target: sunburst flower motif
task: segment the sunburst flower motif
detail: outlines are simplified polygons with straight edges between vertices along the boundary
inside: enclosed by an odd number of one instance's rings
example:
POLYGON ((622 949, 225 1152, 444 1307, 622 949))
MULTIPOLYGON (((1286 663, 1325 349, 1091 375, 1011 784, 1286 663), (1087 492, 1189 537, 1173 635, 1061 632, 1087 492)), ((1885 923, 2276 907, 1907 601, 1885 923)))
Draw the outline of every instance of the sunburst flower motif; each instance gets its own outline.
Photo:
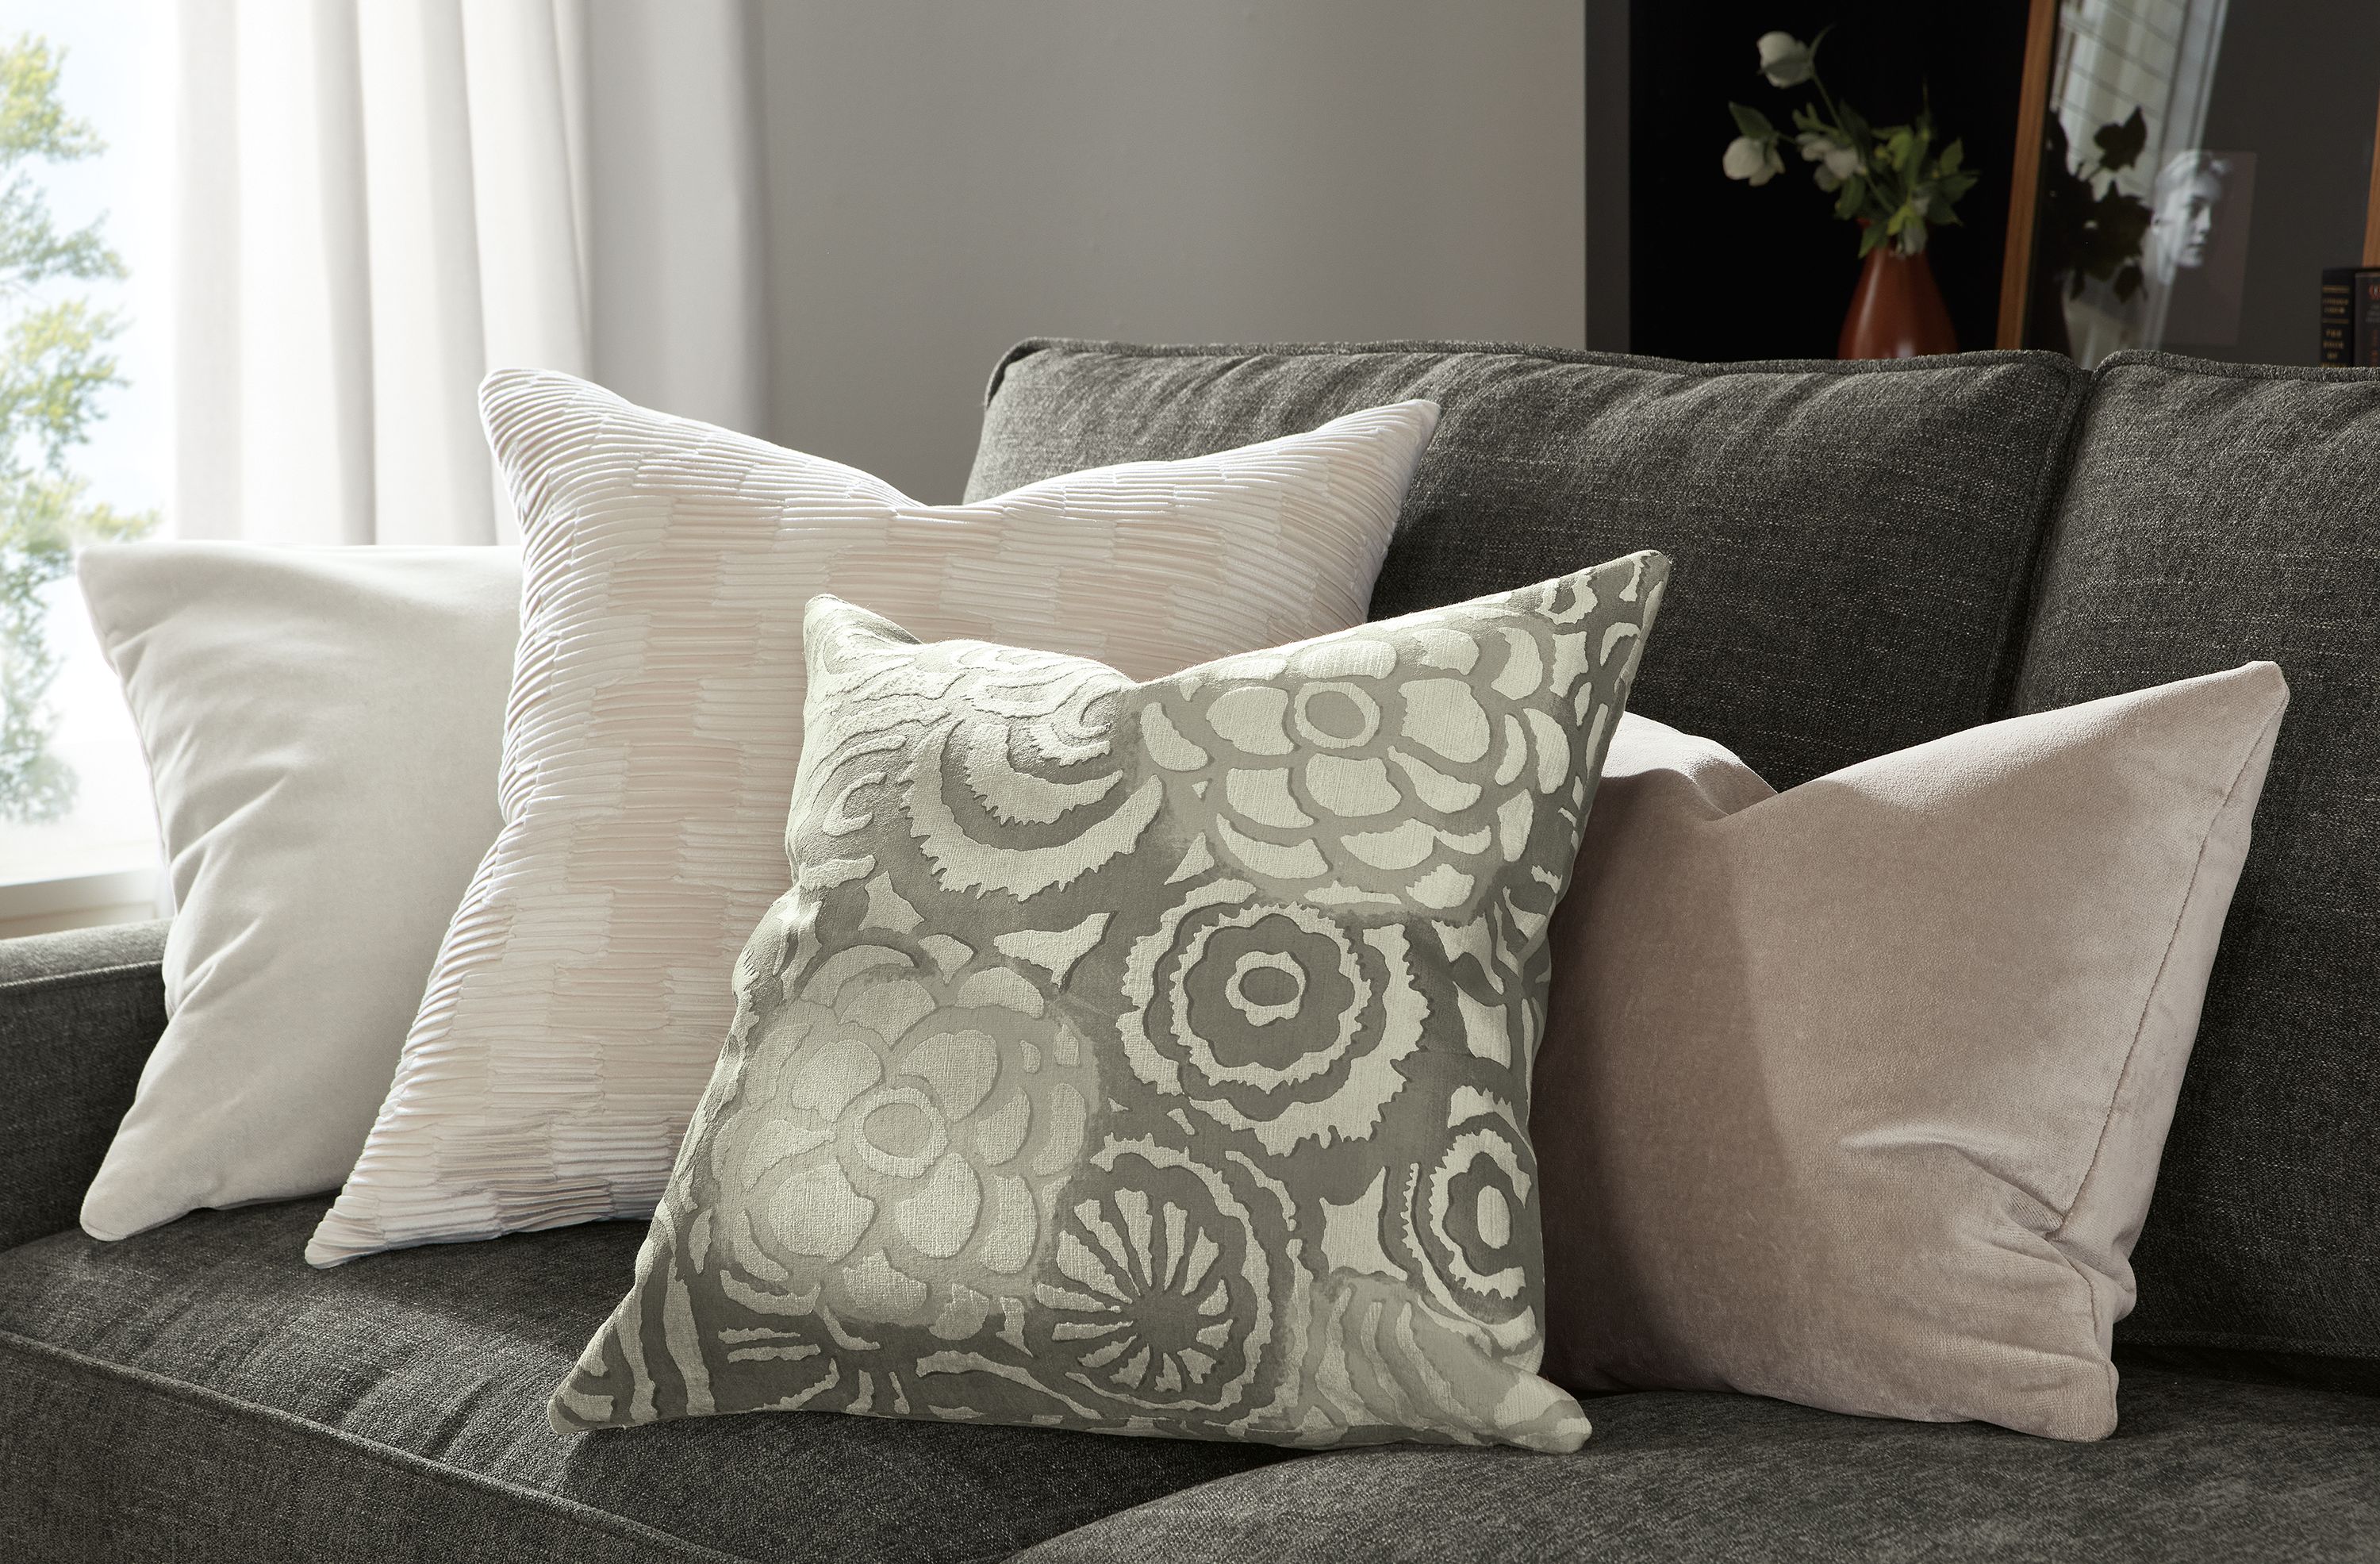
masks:
POLYGON ((1085 1391, 1145 1411, 1215 1414, 1242 1406, 1262 1381, 1275 1331, 1271 1263, 1257 1235, 1251 1211, 1224 1171, 1150 1139, 1110 1142, 1091 1162, 1105 1177, 1062 1212, 1052 1258, 1057 1275, 1036 1285, 1036 1297, 1047 1313, 1049 1353, 1063 1363, 1062 1377, 1085 1391))

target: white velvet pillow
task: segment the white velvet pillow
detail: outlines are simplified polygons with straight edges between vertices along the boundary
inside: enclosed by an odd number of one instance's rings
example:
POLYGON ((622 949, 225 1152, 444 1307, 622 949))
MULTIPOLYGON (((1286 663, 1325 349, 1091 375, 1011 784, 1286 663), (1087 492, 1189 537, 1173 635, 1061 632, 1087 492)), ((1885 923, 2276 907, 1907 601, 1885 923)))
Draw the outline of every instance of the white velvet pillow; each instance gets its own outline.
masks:
POLYGON ((827 592, 895 619, 923 640, 975 638, 1096 659, 1143 681, 1220 657, 1329 633, 1360 622, 1407 486, 1438 416, 1419 400, 1354 413, 1313 432, 1205 458, 1076 472, 967 506, 926 507, 860 471, 710 426, 649 411, 560 373, 500 372, 481 390, 488 433, 522 518, 525 568, 521 650, 504 743, 502 829, 455 916, 370 1142, 307 1252, 320 1265, 385 1248, 651 1213, 734 1013, 732 965, 749 931, 790 882, 783 839, 802 730, 804 605, 827 592))
POLYGON ((79 575, 103 646, 121 678, 150 764, 178 909, 164 954, 168 1023, 81 1210, 86 1231, 117 1240, 198 1209, 336 1188, 360 1148, 389 1082, 445 925, 499 824, 494 786, 518 614, 519 555, 514 548, 266 548, 230 543, 154 543, 91 548, 79 575))

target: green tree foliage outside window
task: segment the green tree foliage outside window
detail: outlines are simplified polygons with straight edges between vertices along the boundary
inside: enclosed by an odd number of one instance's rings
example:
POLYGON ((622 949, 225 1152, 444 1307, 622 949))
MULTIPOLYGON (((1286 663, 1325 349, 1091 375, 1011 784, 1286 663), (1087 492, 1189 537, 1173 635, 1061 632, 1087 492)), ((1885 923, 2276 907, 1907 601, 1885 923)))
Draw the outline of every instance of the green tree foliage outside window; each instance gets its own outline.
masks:
POLYGON ((120 280, 125 266, 103 238, 100 221, 66 232, 55 223, 37 179, 39 167, 92 157, 104 149, 90 126, 67 116, 58 95, 61 56, 39 37, 25 36, 0 47, 0 818, 32 823, 57 819, 72 808, 75 775, 50 749, 58 717, 50 697, 61 663, 45 632, 46 588, 67 575, 79 542, 135 537, 153 525, 154 515, 124 513, 87 498, 88 481, 73 471, 69 459, 102 416, 101 396, 124 383, 106 347, 121 328, 119 318, 60 284, 120 280))

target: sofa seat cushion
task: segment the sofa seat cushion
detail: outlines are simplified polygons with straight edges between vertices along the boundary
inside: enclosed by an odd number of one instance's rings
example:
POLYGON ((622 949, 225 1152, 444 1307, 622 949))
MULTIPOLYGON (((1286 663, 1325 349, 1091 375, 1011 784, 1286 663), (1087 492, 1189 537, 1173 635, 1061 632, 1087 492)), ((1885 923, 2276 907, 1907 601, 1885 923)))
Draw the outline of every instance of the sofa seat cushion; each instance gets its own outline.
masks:
POLYGON ((167 1558, 179 1560, 507 1559, 990 1560, 1119 1509, 1278 1458, 1264 1448, 800 1414, 742 1417, 565 1437, 547 1424, 546 1397, 628 1283, 644 1224, 606 1223, 472 1245, 408 1249, 324 1273, 307 1266, 301 1251, 326 1202, 310 1200, 200 1214, 115 1244, 65 1232, 0 1254, 0 1558, 167 1558))
POLYGON ((1895 1423, 1848 1417, 1748 1396, 1689 1392, 1638 1393, 1588 1401, 1595 1436, 1572 1456, 1402 1447, 1317 1455, 1173 1494, 1039 1545, 1017 1564, 1242 1564, 1243 1560, 1608 1561, 1611 1564, 1763 1564, 1781 1561, 2093 1559, 2099 1564, 2371 1559, 2380 1549, 2380 1398, 2141 1370, 2125 1375, 2119 1431, 2100 1444, 2060 1443, 1975 1424, 1895 1423))

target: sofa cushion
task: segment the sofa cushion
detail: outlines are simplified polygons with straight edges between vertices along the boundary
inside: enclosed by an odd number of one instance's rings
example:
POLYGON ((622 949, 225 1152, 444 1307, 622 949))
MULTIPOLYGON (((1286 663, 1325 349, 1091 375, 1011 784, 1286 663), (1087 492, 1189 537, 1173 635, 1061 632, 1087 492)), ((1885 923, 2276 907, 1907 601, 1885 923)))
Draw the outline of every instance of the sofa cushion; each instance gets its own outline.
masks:
POLYGON ((67 1232, 0 1254, 0 1558, 151 1558, 162 1535, 176 1541, 176 1559, 506 1559, 990 1560, 1107 1512, 1273 1459, 1276 1452, 1246 1447, 795 1414, 721 1419, 564 1439, 546 1424, 545 1396, 627 1283, 644 1225, 618 1223, 387 1254, 326 1273, 307 1266, 300 1252, 325 1203, 312 1200, 205 1213, 112 1245, 67 1232))
POLYGON ((2253 368, 2127 353, 2100 369, 2051 542, 2015 698, 2021 711, 2039 711, 2265 657, 2281 665, 2293 691, 2215 967, 2149 1216, 2133 1255, 2140 1303, 2118 1340, 2321 1353, 2356 1361, 2367 1384, 2380 1362, 2380 376, 2367 372, 2253 368))
POLYGON ((1543 349, 1402 343, 1354 348, 1160 348, 1036 339, 1014 348, 996 374, 967 495, 978 499, 1089 464, 1184 457, 1270 437, 1377 402, 1425 396, 1442 407, 1371 601, 1375 618, 1451 603, 1566 573, 1637 548, 1658 548, 1676 560, 1680 590, 1637 699, 1646 715, 1727 744, 1779 788, 1988 720, 2013 668, 2013 632, 2059 460, 2085 379, 2058 355, 1999 353, 1912 361, 1707 366, 1543 349))
POLYGON ((1117 1514, 1028 1550, 1017 1564, 1238 1564, 1245 1560, 1609 1561, 1612 1564, 1770 1564, 1775 1561, 2092 1559, 2098 1564, 2369 1559, 2380 1533, 2380 1400, 2344 1393, 2128 1373, 2119 1431, 2102 1444, 2065 1444, 1971 1424, 1892 1423, 1837 1415, 1745 1396, 1686 1392, 1635 1393, 1590 1402, 1596 1436, 1573 1456, 1406 1447, 1321 1454, 1184 1491, 1117 1514))
POLYGON ((785 834, 795 887, 761 919, 735 970, 738 1011, 638 1261, 637 1283, 552 1399, 556 1426, 585 1429, 783 1406, 1314 1447, 1410 1437, 1574 1450, 1589 1432, 1575 1401, 1539 1377, 1546 1301, 1526 1101, 1551 961, 1546 929, 1566 886, 1605 749, 1657 615, 1668 562, 1646 554, 1505 594, 1136 682, 1107 665, 965 640, 922 643, 887 618, 827 595, 808 605, 806 747, 785 834))
POLYGON ((990 637, 1110 663, 1140 678, 1356 624, 1436 410, 1424 403, 1365 410, 1273 444, 1162 467, 1078 474, 983 507, 923 507, 856 469, 629 403, 565 373, 502 369, 481 385, 480 413, 522 525, 522 619, 496 788, 504 822, 453 913, 378 1117, 308 1257, 324 1266, 382 1249, 651 1213, 735 1012, 726 976, 754 923, 790 883, 782 840, 803 727, 802 604, 832 589, 896 616, 922 638, 990 637))
POLYGON ((1548 1377, 1572 1389, 1720 1388, 1761 1393, 1836 1411, 1925 1419, 1975 1418, 2052 1437, 2102 1437, 2118 1421, 2109 1330, 2134 1297, 2126 1254, 2140 1229, 2287 689, 2277 667, 2258 665, 1978 727, 1776 794, 1723 748, 1630 715, 1621 719, 1554 934, 1555 980, 1531 1106, 1545 1226, 1548 1377))
POLYGON ((85 1230, 113 1240, 196 1209, 305 1194, 344 1179, 376 1116, 450 918, 498 828, 497 763, 520 618, 519 551, 482 545, 299 548, 211 539, 100 545, 77 559, 85 605, 140 734, 176 905, 164 963, 169 1021, 80 1209, 85 1230))

